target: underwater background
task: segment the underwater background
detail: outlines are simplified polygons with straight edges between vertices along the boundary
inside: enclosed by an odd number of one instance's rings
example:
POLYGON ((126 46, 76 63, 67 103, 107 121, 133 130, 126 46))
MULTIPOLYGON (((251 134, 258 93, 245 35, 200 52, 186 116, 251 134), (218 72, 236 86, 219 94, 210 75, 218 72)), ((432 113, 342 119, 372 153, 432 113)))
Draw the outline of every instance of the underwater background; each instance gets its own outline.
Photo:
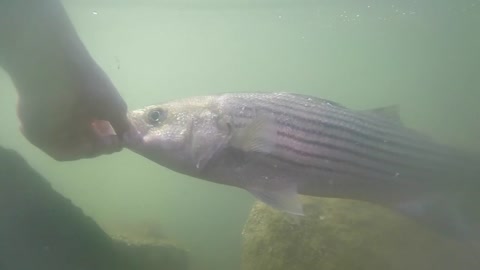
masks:
MULTIPOLYGON (((253 1, 215 0, 139 0, 114 0, 82 1, 66 0, 64 4, 79 34, 92 55, 110 77, 131 109, 189 96, 242 91, 283 91, 307 94, 329 99, 354 109, 365 109, 390 105, 399 105, 401 116, 406 125, 429 135, 440 142, 480 151, 480 0, 447 1, 443 0, 404 1, 262 0, 253 1)), ((72 201, 102 226, 114 230, 144 230, 149 227, 189 250, 192 270, 240 270, 242 248, 242 230, 255 199, 245 191, 198 180, 172 172, 126 150, 114 155, 73 162, 56 162, 28 143, 19 133, 15 110, 16 97, 10 79, 3 71, 0 75, 0 110, 1 116, 0 145, 19 151, 35 169, 51 182, 54 188, 72 201)))

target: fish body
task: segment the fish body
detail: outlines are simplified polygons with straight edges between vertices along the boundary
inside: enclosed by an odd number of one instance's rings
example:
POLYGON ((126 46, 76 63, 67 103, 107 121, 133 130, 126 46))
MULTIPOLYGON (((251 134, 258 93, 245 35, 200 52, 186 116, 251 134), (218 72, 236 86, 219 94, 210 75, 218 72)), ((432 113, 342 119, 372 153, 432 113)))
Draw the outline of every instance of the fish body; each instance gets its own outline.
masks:
MULTIPOLYGON (((315 97, 286 93, 228 93, 220 95, 193 97, 150 106, 130 112, 130 117, 143 139, 143 143, 131 147, 132 150, 157 163, 180 173, 201 179, 245 189, 264 202, 274 207, 293 214, 304 214, 297 194, 324 197, 345 198, 373 202, 392 208, 432 223, 449 215, 432 210, 450 204, 451 194, 460 194, 470 188, 478 170, 472 159, 458 150, 437 143, 426 136, 405 127, 392 107, 364 111, 352 110, 333 102, 315 97), (435 211, 435 218, 428 216, 435 211)), ((449 221, 449 226, 460 227, 457 219, 449 221)))

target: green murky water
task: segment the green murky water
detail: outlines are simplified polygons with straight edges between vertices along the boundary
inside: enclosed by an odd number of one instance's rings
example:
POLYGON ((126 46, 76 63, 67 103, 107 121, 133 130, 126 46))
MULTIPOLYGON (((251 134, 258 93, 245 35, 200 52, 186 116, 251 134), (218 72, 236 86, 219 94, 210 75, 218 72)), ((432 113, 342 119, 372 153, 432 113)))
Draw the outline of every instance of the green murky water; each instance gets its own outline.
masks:
MULTIPOLYGON (((108 74, 131 109, 180 97, 235 91, 287 91, 315 95, 336 101, 353 108, 368 108, 394 104, 400 105, 402 118, 407 125, 425 132, 443 142, 480 149, 480 72, 480 0, 445 1, 395 1, 388 0, 352 1, 269 0, 249 1, 220 0, 134 1, 73 1, 63 1, 76 28, 92 55, 108 74)), ((241 190, 205 182, 171 172, 126 150, 116 155, 59 164, 32 146, 20 135, 15 114, 15 94, 9 78, 3 72, 0 76, 1 97, 0 102, 1 121, 0 144, 17 150, 63 194, 102 224, 115 227, 124 224, 159 224, 161 232, 191 250, 193 270, 239 270, 241 255, 241 232, 253 201, 250 195, 241 190)))

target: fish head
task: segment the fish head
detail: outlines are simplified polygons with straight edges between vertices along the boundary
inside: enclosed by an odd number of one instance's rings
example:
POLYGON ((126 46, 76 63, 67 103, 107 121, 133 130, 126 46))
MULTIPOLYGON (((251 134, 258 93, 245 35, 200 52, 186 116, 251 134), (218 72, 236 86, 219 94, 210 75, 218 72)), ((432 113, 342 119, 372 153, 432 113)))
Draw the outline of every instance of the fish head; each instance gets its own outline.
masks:
POLYGON ((170 102, 158 105, 153 105, 129 112, 129 118, 143 139, 143 143, 128 146, 131 150, 163 166, 176 171, 192 175, 203 169, 208 162, 222 146, 224 146, 229 134, 229 127, 221 115, 217 113, 215 101, 208 97, 199 97, 170 102))

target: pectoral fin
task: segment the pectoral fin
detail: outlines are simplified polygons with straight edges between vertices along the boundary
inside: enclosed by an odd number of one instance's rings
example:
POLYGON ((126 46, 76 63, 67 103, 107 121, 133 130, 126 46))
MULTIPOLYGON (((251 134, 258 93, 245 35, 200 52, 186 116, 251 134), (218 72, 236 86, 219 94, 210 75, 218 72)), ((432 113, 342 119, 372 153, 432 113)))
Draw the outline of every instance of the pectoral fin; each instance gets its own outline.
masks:
POLYGON ((191 157, 194 163, 195 167, 199 170, 203 170, 204 168, 213 157, 217 153, 223 149, 228 143, 230 139, 231 135, 227 133, 220 133, 215 134, 215 143, 211 143, 212 139, 211 135, 207 133, 193 132, 194 127, 192 122, 189 131, 191 135, 189 141, 190 139, 190 149, 191 157))
POLYGON ((303 209, 301 202, 297 193, 297 189, 296 184, 289 182, 282 183, 273 183, 265 187, 253 187, 245 188, 259 200, 272 207, 285 212, 296 215, 304 216, 303 209))
POLYGON ((245 128, 233 130, 232 137, 230 141, 230 145, 235 148, 239 149, 245 152, 251 152, 270 153, 273 149, 275 145, 276 137, 276 124, 275 117, 273 113, 265 112, 258 112, 252 122, 248 124, 245 128))
POLYGON ((219 144, 209 145, 210 146, 199 149, 201 148, 194 148, 192 152, 194 163, 195 161, 195 166, 198 170, 202 170, 212 158, 219 150, 219 149, 223 147, 224 144, 220 142, 219 144))

